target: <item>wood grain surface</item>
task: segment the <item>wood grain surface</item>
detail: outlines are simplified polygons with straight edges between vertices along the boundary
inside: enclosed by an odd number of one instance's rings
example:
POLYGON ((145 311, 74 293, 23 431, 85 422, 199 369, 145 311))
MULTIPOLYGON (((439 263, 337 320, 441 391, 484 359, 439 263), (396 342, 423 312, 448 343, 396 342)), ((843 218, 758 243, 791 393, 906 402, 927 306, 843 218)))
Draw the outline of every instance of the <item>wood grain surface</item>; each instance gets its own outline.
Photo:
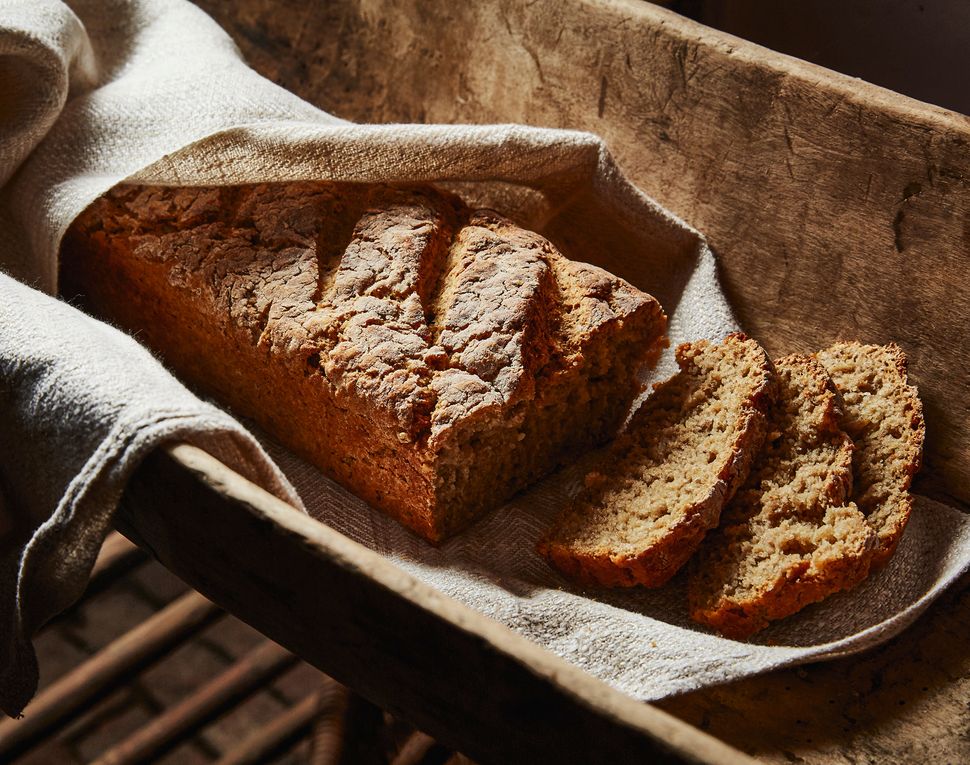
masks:
MULTIPOLYGON (((594 130, 605 137, 628 174, 646 191, 707 234, 719 256, 723 281, 744 325, 775 354, 816 349, 839 337, 898 342, 910 356, 912 373, 925 403, 928 424, 927 463, 919 483, 922 491, 965 503, 970 500, 970 387, 964 358, 970 341, 970 119, 763 49, 634 0, 490 0, 470 4, 439 0, 307 2, 299 0, 196 1, 226 28, 255 69, 328 111, 359 122, 511 122, 594 130)), ((781 672, 668 701, 665 708, 769 762, 970 762, 970 659, 965 647, 970 628, 970 580, 966 579, 913 627, 883 648, 857 658, 781 672)))
POLYGON ((700 763, 742 765, 751 759, 657 708, 633 700, 494 621, 418 581, 387 560, 270 495, 197 448, 181 445, 156 451, 135 471, 123 499, 118 526, 199 592, 374 703, 482 763, 580 762, 585 763, 700 763))
POLYGON ((938 763, 950 765, 970 762, 970 652, 966 649, 970 620, 970 576, 938 602, 930 612, 896 640, 859 656, 778 672, 664 701, 659 706, 765 762, 829 765, 861 765, 865 763, 938 763))

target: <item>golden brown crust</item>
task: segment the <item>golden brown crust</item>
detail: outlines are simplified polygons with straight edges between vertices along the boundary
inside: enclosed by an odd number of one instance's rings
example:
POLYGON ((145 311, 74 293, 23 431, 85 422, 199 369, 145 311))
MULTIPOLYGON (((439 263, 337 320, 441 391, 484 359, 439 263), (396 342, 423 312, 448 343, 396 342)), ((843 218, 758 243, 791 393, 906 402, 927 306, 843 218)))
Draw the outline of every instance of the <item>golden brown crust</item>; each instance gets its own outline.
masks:
POLYGON ((734 638, 745 638, 769 624, 833 593, 856 585, 868 574, 875 538, 858 509, 851 503, 853 442, 840 427, 841 411, 839 396, 823 367, 810 357, 790 356, 775 362, 780 392, 769 421, 769 437, 753 465, 747 481, 723 512, 721 527, 708 538, 692 563, 689 592, 691 618, 734 638))
POLYGON ((218 188, 118 187, 79 217, 65 239, 62 277, 66 290, 84 293, 90 306, 139 336, 187 379, 215 394, 374 505, 385 510, 428 539, 439 540, 550 470, 572 453, 594 445, 615 430, 636 393, 636 366, 660 344, 666 319, 656 300, 597 268, 569 262, 545 239, 487 211, 469 211, 458 199, 429 187, 400 188, 326 183, 290 183, 218 188), (569 396, 581 398, 585 406, 566 406, 569 396))
POLYGON ((587 486, 539 543, 537 551, 564 574, 583 583, 605 586, 660 586, 670 579, 695 551, 709 529, 716 527, 722 508, 745 478, 753 457, 764 440, 766 413, 775 388, 770 362, 760 345, 736 333, 717 346, 704 341, 683 345, 676 350, 681 372, 657 387, 653 395, 635 415, 627 432, 617 440, 601 470, 587 477, 587 486))
POLYGON ((895 551, 907 524, 912 508, 911 483, 921 464, 925 429, 921 402, 916 388, 908 383, 907 357, 897 345, 864 345, 857 342, 839 342, 815 355, 832 377, 845 402, 846 414, 844 426, 857 445, 852 464, 856 483, 853 499, 878 535, 878 541, 873 560, 873 568, 883 567, 895 551))

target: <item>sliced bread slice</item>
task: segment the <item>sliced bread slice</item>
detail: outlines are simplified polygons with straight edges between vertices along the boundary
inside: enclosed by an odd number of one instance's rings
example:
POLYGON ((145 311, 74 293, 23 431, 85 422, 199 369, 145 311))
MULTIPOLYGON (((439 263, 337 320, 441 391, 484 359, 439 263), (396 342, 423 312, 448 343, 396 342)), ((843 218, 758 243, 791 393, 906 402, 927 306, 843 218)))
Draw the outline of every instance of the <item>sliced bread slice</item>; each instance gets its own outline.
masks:
POLYGON ((909 491, 913 477, 920 467, 925 430, 921 403, 916 388, 908 383, 906 356, 897 345, 864 345, 857 342, 840 342, 815 355, 827 370, 845 402, 843 426, 855 442, 856 447, 853 458, 854 484, 853 499, 877 534, 878 540, 872 567, 882 567, 895 551, 911 513, 912 497, 909 491))
POLYGON ((601 469, 586 476, 586 487, 538 544, 538 552, 563 573, 587 585, 656 587, 665 583, 696 550, 707 531, 717 525, 722 507, 746 477, 753 456, 760 448, 765 436, 766 414, 775 388, 771 364, 762 347, 742 334, 733 334, 718 345, 703 341, 681 345, 675 353, 681 371, 659 386, 635 414, 626 432, 616 441, 601 469))
POLYGON ((790 356, 776 362, 778 398, 772 410, 768 438, 745 483, 723 513, 721 528, 710 535, 691 564, 689 599, 691 618, 733 638, 745 638, 769 624, 837 591, 854 586, 868 574, 876 538, 859 509, 851 503, 853 442, 840 426, 840 398, 822 365, 807 356, 790 356))

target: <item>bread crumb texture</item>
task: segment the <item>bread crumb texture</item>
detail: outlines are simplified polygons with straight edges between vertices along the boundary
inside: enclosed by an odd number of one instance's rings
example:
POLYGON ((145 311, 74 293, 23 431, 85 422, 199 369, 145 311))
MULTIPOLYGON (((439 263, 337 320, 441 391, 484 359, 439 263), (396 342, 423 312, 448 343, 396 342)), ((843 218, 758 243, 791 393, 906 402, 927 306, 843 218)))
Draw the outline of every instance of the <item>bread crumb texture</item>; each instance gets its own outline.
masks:
POLYGON ((721 528, 706 540, 691 567, 689 594, 691 618, 734 638, 745 638, 769 624, 837 591, 854 586, 868 574, 876 539, 859 509, 851 502, 853 442, 840 426, 841 401, 824 367, 808 356, 790 356, 776 362, 779 394, 771 413, 768 436, 746 482, 724 512, 721 528))
POLYGON ((854 486, 853 499, 878 537, 873 559, 873 567, 884 566, 897 547, 912 510, 911 486, 913 477, 921 465, 925 428, 921 403, 916 388, 908 383, 906 356, 897 345, 864 345, 857 342, 840 342, 818 353, 816 357, 826 369, 843 397, 845 409, 843 426, 855 443, 853 459, 854 486))
POLYGON ((584 583, 608 586, 661 586, 690 558, 708 530, 717 525, 722 508, 745 478, 766 433, 766 414, 775 389, 772 366, 763 349, 754 341, 736 333, 718 344, 701 341, 680 346, 676 353, 681 372, 656 387, 652 395, 635 414, 626 432, 617 440, 599 471, 587 476, 585 488, 539 543, 539 553, 566 575, 584 583))

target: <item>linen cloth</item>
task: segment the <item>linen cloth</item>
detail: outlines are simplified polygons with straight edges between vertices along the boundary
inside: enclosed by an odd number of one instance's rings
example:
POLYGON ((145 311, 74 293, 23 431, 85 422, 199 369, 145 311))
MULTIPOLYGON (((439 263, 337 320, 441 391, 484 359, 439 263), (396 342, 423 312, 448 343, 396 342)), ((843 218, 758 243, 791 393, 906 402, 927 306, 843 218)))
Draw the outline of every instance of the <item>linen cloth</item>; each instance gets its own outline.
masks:
MULTIPOLYGON (((773 628, 748 645, 711 635, 688 624, 682 581, 653 593, 595 594, 571 589, 535 557, 532 544, 553 513, 576 490, 585 462, 552 477, 440 549, 429 547, 267 439, 264 443, 286 475, 284 479, 256 442, 232 418, 192 396, 131 339, 10 278, 0 278, 0 435, 4 440, 0 492, 43 523, 17 563, 0 576, 0 706, 10 714, 20 711, 36 685, 36 666, 28 640, 39 625, 79 595, 128 474, 148 450, 172 438, 193 441, 263 486, 299 506, 291 481, 309 513, 396 561, 414 576, 493 617, 637 698, 651 699, 775 667, 862 650, 900 631, 970 564, 970 522, 954 509, 921 499, 904 542, 890 566, 854 592, 839 596, 773 628)), ((0 0, 0 263, 21 281, 55 294, 58 244, 71 221, 96 197, 122 180, 184 185, 315 179, 369 182, 438 181, 574 245, 574 249, 651 289, 671 315, 671 342, 706 337, 717 339, 738 328, 717 281, 715 261, 702 236, 627 183, 601 139, 585 133, 514 126, 353 125, 319 110, 248 70, 228 36, 200 10, 183 0, 0 0)), ((669 353, 655 375, 672 370, 669 353)))

